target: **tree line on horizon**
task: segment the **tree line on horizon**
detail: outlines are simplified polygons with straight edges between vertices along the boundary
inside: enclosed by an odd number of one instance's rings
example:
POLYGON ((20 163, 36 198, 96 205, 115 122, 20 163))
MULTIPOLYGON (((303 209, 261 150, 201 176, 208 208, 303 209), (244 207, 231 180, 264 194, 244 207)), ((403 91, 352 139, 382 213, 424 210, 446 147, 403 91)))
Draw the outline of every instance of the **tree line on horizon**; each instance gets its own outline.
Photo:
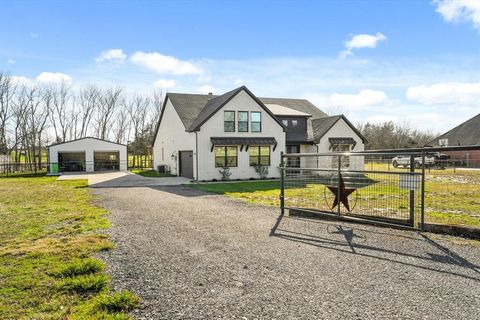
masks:
POLYGON ((151 144, 163 101, 163 93, 156 91, 149 95, 128 95, 121 87, 104 88, 94 85, 86 85, 75 91, 67 81, 53 84, 37 83, 25 83, 18 81, 7 73, 0 71, 0 155, 10 155, 16 163, 23 161, 27 163, 41 165, 44 160, 42 156, 47 145, 87 137, 94 137, 128 145, 134 161, 137 155, 146 155, 151 144))
MULTIPOLYGON (((134 161, 137 155, 146 155, 154 138, 155 130, 160 114, 164 96, 161 92, 154 92, 150 95, 128 95, 123 88, 103 88, 96 85, 87 85, 75 90, 69 83, 63 82, 54 84, 36 83, 23 83, 6 73, 0 71, 0 155, 11 155, 14 162, 18 163, 22 160, 26 162, 41 165, 46 145, 87 137, 94 137, 128 145, 134 161)), ((391 121, 380 123, 361 123, 356 126, 368 141, 365 149, 392 149, 424 146, 437 136, 431 132, 412 128, 408 123, 399 124, 391 121)))
POLYGON ((376 123, 367 122, 358 124, 357 128, 368 141, 366 145, 366 150, 397 149, 423 147, 436 138, 439 135, 430 131, 425 131, 413 128, 408 122, 400 123, 396 123, 392 121, 384 121, 386 122, 376 123))

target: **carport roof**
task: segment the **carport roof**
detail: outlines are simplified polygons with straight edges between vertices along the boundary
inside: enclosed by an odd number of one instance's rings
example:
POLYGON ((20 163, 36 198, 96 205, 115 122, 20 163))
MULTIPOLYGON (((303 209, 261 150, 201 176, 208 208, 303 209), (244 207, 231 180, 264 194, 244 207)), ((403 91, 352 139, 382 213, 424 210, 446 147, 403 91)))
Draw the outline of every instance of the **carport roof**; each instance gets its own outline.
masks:
POLYGON ((88 139, 92 139, 104 142, 106 142, 123 146, 127 147, 127 145, 111 141, 103 139, 92 137, 82 137, 84 138, 80 138, 72 140, 66 141, 59 143, 55 143, 47 146, 47 148, 49 147, 56 146, 69 143, 78 141, 88 139))

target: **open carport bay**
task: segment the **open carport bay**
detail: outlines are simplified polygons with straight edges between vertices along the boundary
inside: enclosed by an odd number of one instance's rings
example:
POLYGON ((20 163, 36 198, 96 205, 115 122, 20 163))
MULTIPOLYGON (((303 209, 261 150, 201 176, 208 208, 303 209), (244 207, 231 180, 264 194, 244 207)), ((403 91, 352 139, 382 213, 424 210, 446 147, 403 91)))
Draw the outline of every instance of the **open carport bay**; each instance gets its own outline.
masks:
POLYGON ((132 313, 137 319, 235 319, 435 319, 477 319, 480 311, 480 243, 427 234, 352 224, 288 217, 279 218, 277 208, 251 205, 222 196, 208 194, 185 186, 147 188, 113 188, 91 189, 102 205, 111 211, 111 235, 116 244, 116 249, 103 255, 117 289, 131 289, 143 299, 142 307, 132 313))

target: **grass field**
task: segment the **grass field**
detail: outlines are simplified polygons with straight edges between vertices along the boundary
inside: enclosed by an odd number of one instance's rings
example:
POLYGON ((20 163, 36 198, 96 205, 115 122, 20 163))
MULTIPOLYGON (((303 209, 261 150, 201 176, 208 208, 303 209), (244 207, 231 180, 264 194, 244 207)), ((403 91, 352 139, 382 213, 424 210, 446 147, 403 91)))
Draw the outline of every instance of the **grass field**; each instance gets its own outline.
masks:
MULTIPOLYGON (((480 170, 448 170, 427 170, 426 174, 425 195, 425 222, 430 223, 453 225, 463 225, 480 227, 480 170)), ((409 192, 398 187, 398 182, 388 180, 392 176, 384 175, 366 174, 378 182, 370 187, 359 189, 355 205, 375 215, 375 211, 380 215, 408 217, 409 199, 409 192)), ((280 183, 276 181, 260 181, 253 182, 202 184, 192 185, 192 187, 215 193, 222 194, 254 203, 275 206, 279 206, 280 183)), ((316 183, 299 184, 289 183, 285 192, 287 206, 304 207, 327 210, 326 202, 332 201, 332 194, 321 184, 316 183)), ((380 164, 372 166, 368 165, 367 170, 388 171, 387 165, 380 164)), ((390 171, 405 171, 409 169, 395 169, 391 166, 390 171)), ((416 205, 420 204, 418 197, 416 205)))
POLYGON ((54 177, 44 177, 28 178, 0 178, 0 319, 128 319, 126 312, 137 305, 138 299, 129 292, 111 292, 109 288, 109 279, 104 271, 105 267, 102 261, 95 258, 95 254, 103 250, 111 250, 114 246, 100 230, 110 227, 105 210, 92 204, 92 197, 88 192, 86 181, 78 180, 57 182, 54 177))
POLYGON ((170 177, 172 176, 168 173, 159 173, 155 170, 147 169, 148 170, 135 169, 130 172, 143 176, 143 177, 156 178, 170 177))

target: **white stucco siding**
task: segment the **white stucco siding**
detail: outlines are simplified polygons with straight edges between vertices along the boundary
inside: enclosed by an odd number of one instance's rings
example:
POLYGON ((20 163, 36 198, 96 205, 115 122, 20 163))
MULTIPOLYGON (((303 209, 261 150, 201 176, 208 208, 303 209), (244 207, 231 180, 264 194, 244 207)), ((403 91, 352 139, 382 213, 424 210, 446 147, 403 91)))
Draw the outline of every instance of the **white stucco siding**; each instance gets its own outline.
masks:
MULTIPOLYGON (((211 151, 211 137, 274 137, 277 142, 277 146, 274 152, 271 145, 270 158, 269 177, 280 177, 280 172, 278 168, 280 161, 280 153, 285 150, 285 133, 280 125, 253 99, 245 91, 241 91, 220 110, 204 123, 198 133, 198 162, 199 180, 221 179, 220 168, 215 168, 215 153, 211 151), (235 111, 257 111, 261 112, 262 122, 262 127, 261 132, 250 132, 251 128, 249 121, 249 132, 224 132, 224 110, 235 111)), ((237 147, 237 167, 229 168, 232 173, 230 179, 246 179, 259 177, 254 168, 250 166, 249 159, 249 154, 245 147, 240 152, 240 146, 237 147)), ((239 115, 236 112, 236 121, 239 115)), ((236 124, 236 131, 238 129, 236 124)))
MULTIPOLYGON (((357 142, 354 148, 349 151, 364 151, 364 145, 362 140, 350 126, 342 119, 340 119, 320 140, 318 147, 318 153, 322 153, 333 152, 329 150, 330 146, 329 138, 340 137, 349 137, 353 138, 357 142)), ((353 170, 364 170, 364 156, 351 156, 349 160, 349 168, 353 170)), ((328 168, 332 167, 332 157, 321 157, 319 160, 319 167, 328 168)))
POLYGON ((58 153, 67 152, 85 152, 85 166, 86 172, 94 172, 94 152, 100 152, 119 151, 119 162, 121 171, 127 171, 127 146, 107 141, 105 141, 93 138, 85 138, 56 145, 49 146, 49 163, 58 163, 58 153))
POLYGON ((158 165, 168 165, 172 174, 177 176, 179 173, 179 159, 178 161, 179 151, 193 151, 193 161, 194 177, 196 177, 196 168, 195 161, 196 157, 195 152, 195 133, 187 132, 185 131, 185 127, 173 106, 170 100, 167 100, 163 115, 153 148, 153 159, 154 169, 156 169, 158 165))

